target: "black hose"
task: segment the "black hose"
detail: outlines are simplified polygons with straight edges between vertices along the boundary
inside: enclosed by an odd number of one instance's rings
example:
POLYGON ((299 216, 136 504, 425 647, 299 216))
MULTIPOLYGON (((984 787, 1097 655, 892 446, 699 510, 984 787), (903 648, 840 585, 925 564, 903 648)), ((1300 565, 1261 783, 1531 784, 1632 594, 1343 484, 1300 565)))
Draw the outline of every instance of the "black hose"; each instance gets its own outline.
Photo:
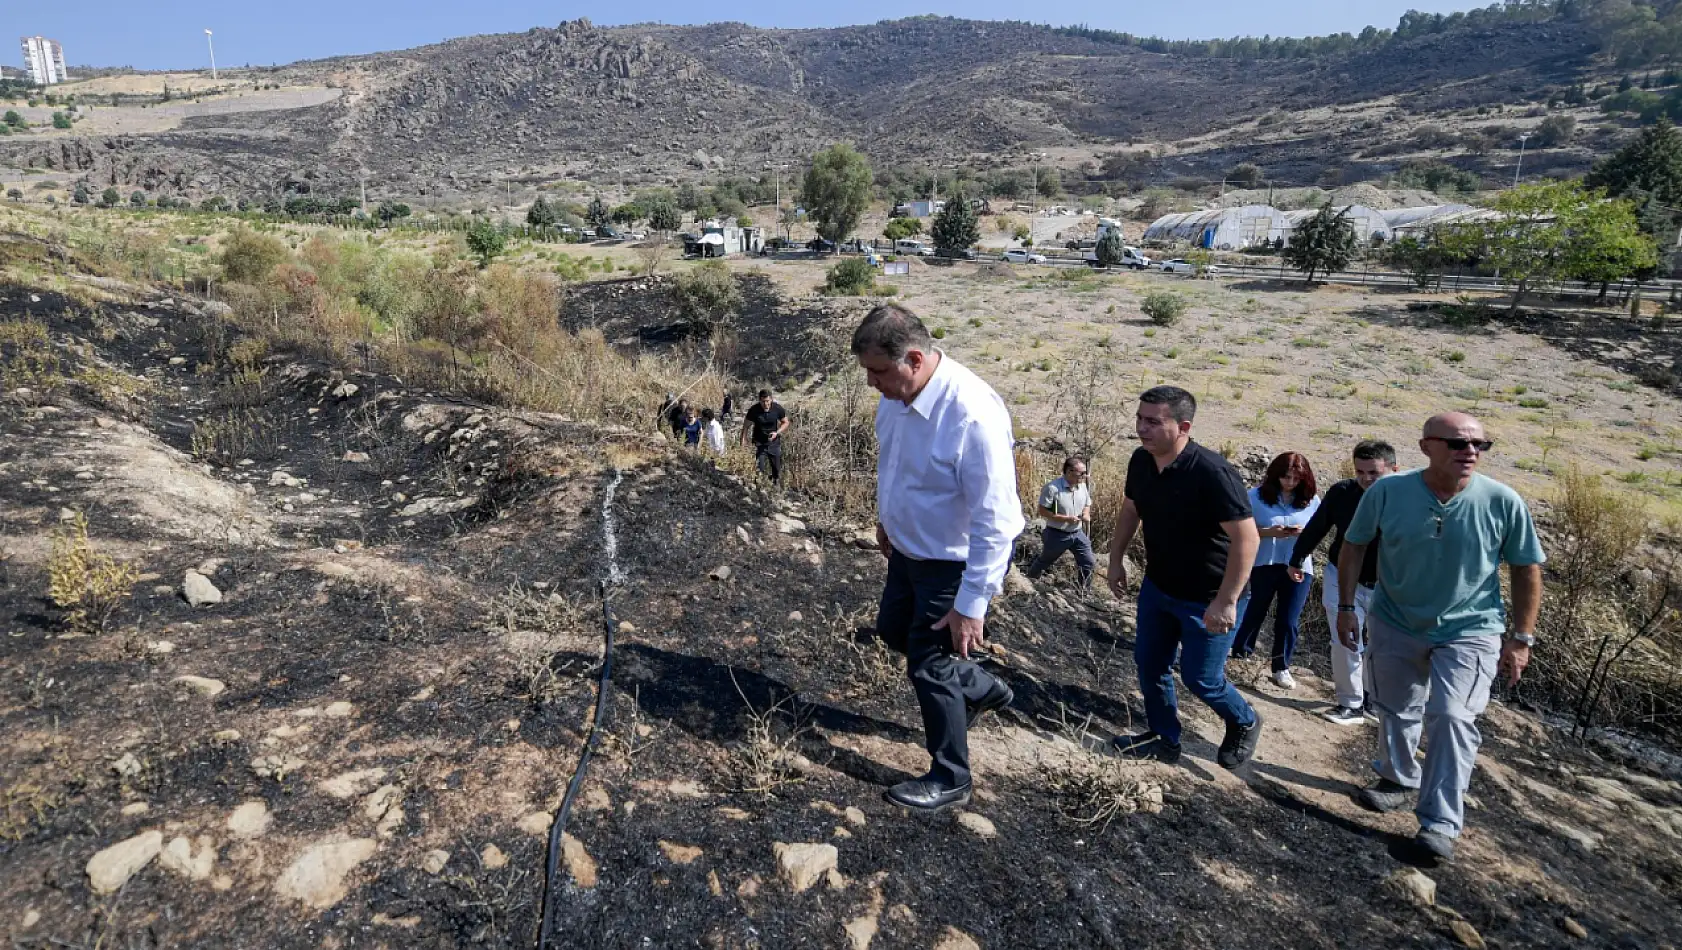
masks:
POLYGON ((543 911, 537 950, 548 950, 552 934, 555 898, 558 890, 557 884, 564 829, 574 801, 585 780, 589 763, 599 739, 600 732, 610 713, 608 701, 610 692, 615 626, 607 594, 609 583, 604 580, 597 583, 601 603, 605 645, 599 682, 595 717, 572 778, 550 828, 544 890, 542 903, 543 911))

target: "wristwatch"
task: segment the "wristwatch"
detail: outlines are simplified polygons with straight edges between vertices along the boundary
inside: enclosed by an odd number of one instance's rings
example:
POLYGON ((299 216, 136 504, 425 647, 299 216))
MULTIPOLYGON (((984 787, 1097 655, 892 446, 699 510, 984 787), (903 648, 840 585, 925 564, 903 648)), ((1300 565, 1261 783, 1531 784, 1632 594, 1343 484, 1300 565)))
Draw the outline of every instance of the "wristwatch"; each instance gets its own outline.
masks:
POLYGON ((1507 639, 1521 643, 1527 647, 1534 647, 1537 642, 1537 637, 1532 633, 1525 633, 1515 632, 1507 634, 1507 639))
POLYGON ((1337 609, 1339 613, 1354 613, 1358 612, 1357 606, 1352 604, 1340 604, 1337 609))

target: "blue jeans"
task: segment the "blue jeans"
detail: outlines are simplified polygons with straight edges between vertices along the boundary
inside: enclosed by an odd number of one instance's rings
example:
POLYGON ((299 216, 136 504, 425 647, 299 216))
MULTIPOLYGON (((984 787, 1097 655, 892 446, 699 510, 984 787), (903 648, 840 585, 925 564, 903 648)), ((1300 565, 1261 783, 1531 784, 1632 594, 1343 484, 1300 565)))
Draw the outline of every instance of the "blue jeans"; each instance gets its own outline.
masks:
POLYGON ((1255 651, 1259 637, 1259 633, 1270 605, 1276 605, 1271 656, 1273 672, 1289 669, 1297 643, 1301 616, 1309 595, 1311 583, 1307 576, 1300 582, 1291 581, 1286 564, 1256 566, 1251 573, 1249 595, 1239 606, 1239 626, 1234 641, 1234 653, 1247 656, 1255 651))
POLYGON ((1148 728, 1168 743, 1179 744, 1181 736, 1172 668, 1177 650, 1180 654, 1181 674, 1187 688, 1215 711, 1228 725, 1251 726, 1257 717, 1247 702, 1225 678, 1224 667, 1233 640, 1232 633, 1214 634, 1207 631, 1202 620, 1207 604, 1167 596, 1147 577, 1142 585, 1137 604, 1137 626, 1134 656, 1144 699, 1148 728))

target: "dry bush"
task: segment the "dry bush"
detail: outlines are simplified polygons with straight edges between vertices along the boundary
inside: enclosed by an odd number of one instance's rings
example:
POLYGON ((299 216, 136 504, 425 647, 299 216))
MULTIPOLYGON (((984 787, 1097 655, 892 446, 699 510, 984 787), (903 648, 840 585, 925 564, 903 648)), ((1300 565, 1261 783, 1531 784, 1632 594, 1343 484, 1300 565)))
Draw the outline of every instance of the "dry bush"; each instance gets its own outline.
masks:
POLYGON ((585 665, 578 655, 582 650, 599 645, 587 612, 580 602, 554 593, 547 594, 516 584, 491 603, 482 622, 486 630, 501 639, 511 661, 514 682, 523 697, 538 706, 559 699, 583 674, 585 665))
POLYGON ((906 678, 904 657, 890 648, 877 635, 861 641, 854 635, 861 629, 875 627, 874 607, 865 607, 850 612, 838 609, 832 614, 824 614, 820 619, 826 623, 825 638, 834 640, 842 645, 844 670, 840 679, 841 687, 850 697, 865 697, 886 695, 903 688, 906 678))
POLYGON ((810 730, 803 720, 796 697, 791 693, 762 710, 754 707, 742 691, 731 672, 732 681, 746 708, 746 725, 744 737, 731 751, 729 761, 730 777, 738 790, 772 797, 780 789, 803 782, 802 769, 810 764, 798 750, 802 737, 810 730))
POLYGON ((1116 817, 1136 813, 1155 814, 1162 809, 1164 787, 1142 775, 1142 766, 1109 753, 1107 740, 1091 732, 1091 715, 1078 722, 1069 721, 1066 709, 1060 709, 1060 715, 1055 724, 1058 735, 1073 747, 1043 756, 1039 764, 1040 786, 1050 792, 1058 812, 1066 819, 1077 824, 1096 827, 1102 833, 1116 817))
POLYGON ((26 319, 0 322, 0 392, 26 388, 30 393, 29 401, 38 404, 48 401, 64 384, 67 375, 66 370, 51 341, 48 328, 40 322, 26 319))
POLYGON ((664 265, 670 253, 670 244, 663 239, 654 239, 638 245, 634 249, 638 262, 638 272, 643 276, 651 276, 659 272, 664 265))
POLYGON ((93 634, 103 633, 117 609, 130 597, 139 572, 132 563, 117 560, 96 550, 88 537, 86 516, 79 511, 72 520, 62 524, 52 532, 52 550, 48 561, 49 581, 48 595, 54 604, 65 611, 66 622, 73 630, 93 634))

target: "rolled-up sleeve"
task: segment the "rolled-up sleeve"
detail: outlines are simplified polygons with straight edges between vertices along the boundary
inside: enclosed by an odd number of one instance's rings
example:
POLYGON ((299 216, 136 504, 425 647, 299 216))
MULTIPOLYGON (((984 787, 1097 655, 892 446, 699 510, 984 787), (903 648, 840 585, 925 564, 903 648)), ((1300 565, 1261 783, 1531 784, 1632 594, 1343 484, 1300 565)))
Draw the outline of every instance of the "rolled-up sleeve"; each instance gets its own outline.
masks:
POLYGON ((992 598, 1002 590, 1003 578, 1008 571, 1013 543, 1026 525, 1018 495, 1012 446, 1013 436, 1008 413, 1000 403, 991 411, 972 418, 965 433, 959 467, 960 488, 969 514, 969 550, 961 585, 953 606, 959 613, 972 618, 982 619, 992 598))

